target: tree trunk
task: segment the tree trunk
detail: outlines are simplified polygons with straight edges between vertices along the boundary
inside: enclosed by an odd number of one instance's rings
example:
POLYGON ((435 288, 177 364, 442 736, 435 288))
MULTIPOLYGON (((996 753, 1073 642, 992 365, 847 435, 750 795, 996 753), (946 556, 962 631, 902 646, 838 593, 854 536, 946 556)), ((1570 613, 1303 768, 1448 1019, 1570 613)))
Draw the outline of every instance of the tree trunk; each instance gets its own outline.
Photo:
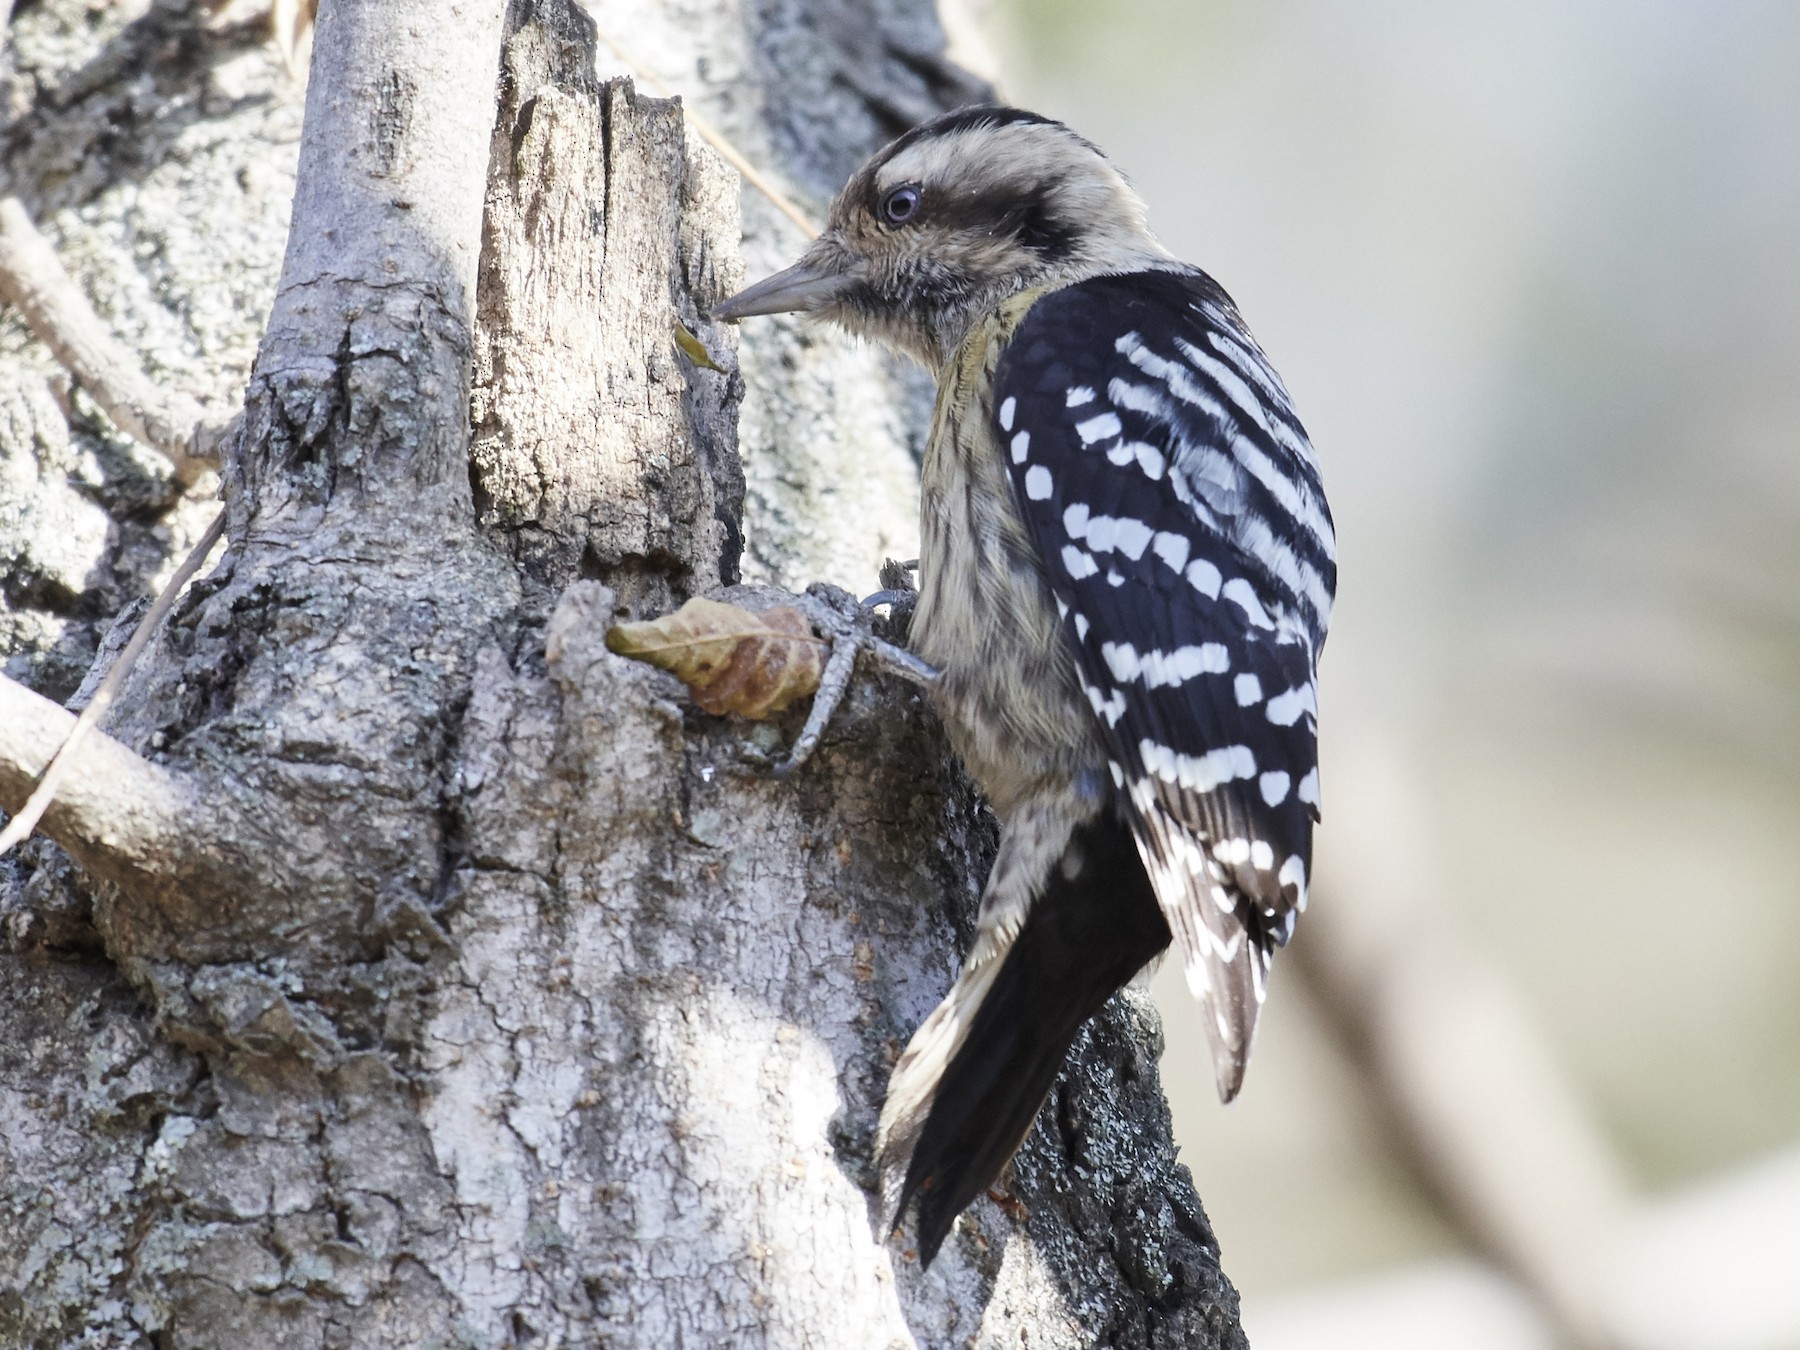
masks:
MULTIPOLYGON (((24 1346, 1242 1346, 1211 1230, 1173 1149, 1155 1068, 1161 1033, 1145 996, 1121 995, 1086 1033, 1003 1192, 973 1208, 930 1273, 877 1230, 871 1138, 891 1062, 952 976, 991 851, 993 826, 914 693, 862 677, 811 765, 783 782, 752 767, 799 718, 764 727, 701 715, 671 678, 606 651, 607 623, 751 578, 747 601, 821 574, 869 589, 880 553, 906 547, 922 383, 878 356, 789 325, 737 339, 701 316, 742 279, 736 181, 668 103, 595 76, 592 23, 560 0, 326 0, 319 14, 302 132, 261 29, 177 0, 107 10, 43 0, 13 17, 6 185, 58 239, 65 262, 154 376, 222 406, 273 297, 222 478, 229 549, 177 606, 35 841, 0 866, 0 1344, 24 1346), (697 367, 670 340, 679 319, 725 369, 697 367), (272 285, 290 171, 292 226, 272 285)), ((0 340, 0 510, 7 671, 55 698, 70 694, 114 610, 182 554, 210 512, 74 391, 46 392, 55 370, 10 318, 0 340)), ((597 12, 674 71, 708 72, 707 111, 815 205, 858 159, 912 118, 969 94, 924 4, 807 0, 752 6, 622 0, 597 12)), ((0 684, 0 804, 16 811, 68 719, 48 701, 0 684)), ((801 242, 764 204, 746 202, 746 246, 761 271, 801 242)))

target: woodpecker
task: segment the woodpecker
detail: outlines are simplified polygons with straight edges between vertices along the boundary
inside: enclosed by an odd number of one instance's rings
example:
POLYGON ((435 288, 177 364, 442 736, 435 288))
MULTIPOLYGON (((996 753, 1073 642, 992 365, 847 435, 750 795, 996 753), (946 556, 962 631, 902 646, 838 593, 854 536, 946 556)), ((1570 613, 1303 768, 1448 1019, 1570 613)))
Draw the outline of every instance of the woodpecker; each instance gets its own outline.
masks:
POLYGON ((960 1212, 993 1181, 1026 1135, 1083 1023, 1172 942, 1203 1013, 1218 1091, 1229 1102, 1241 1085, 1275 947, 1286 944, 1307 898, 1313 824, 1319 819, 1315 675, 1335 590, 1335 537, 1314 453, 1281 382, 1227 294, 1208 274, 1170 255, 1148 231, 1146 206, 1097 147, 1057 121, 1009 106, 961 108, 913 129, 872 156, 833 201, 827 228, 795 265, 731 297, 712 312, 723 319, 802 310, 917 358, 937 375, 938 392, 921 471, 921 563, 912 638, 916 653, 940 672, 929 688, 952 741, 1001 821, 1000 845, 979 906, 977 934, 958 980, 912 1038, 893 1073, 878 1133, 884 1204, 893 1223, 917 1197, 919 1254, 929 1265, 960 1212))

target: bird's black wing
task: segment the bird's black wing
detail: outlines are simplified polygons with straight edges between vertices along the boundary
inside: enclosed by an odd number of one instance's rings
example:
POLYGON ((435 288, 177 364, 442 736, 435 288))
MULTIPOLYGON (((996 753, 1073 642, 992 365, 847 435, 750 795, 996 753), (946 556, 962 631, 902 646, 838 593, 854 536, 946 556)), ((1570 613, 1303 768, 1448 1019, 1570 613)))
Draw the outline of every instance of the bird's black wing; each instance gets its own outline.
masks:
POLYGON ((1206 1007, 1220 1092, 1229 1099, 1240 1083, 1274 945, 1285 942, 1305 901, 1318 799, 1314 665, 1324 639, 1335 583, 1334 536, 1313 453, 1281 383, 1221 289, 1198 271, 1151 271, 1097 278, 1044 296, 1027 313, 995 369, 994 418, 1022 515, 1039 549, 1160 905, 1182 952, 1189 985, 1206 1007))

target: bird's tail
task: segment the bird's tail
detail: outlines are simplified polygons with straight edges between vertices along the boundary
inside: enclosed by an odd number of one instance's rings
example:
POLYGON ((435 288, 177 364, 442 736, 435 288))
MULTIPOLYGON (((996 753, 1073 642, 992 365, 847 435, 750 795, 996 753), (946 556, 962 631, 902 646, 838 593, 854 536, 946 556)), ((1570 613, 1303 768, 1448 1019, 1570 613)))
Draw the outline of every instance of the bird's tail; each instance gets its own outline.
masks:
POLYGON ((1010 942, 983 943, 950 992, 913 1037, 892 1076, 878 1136, 886 1224, 898 1222, 912 1198, 919 1199, 918 1250, 928 1267, 958 1214, 993 1181, 1026 1135, 1083 1023, 1171 940, 1128 826, 1110 811, 1077 828, 1010 942))

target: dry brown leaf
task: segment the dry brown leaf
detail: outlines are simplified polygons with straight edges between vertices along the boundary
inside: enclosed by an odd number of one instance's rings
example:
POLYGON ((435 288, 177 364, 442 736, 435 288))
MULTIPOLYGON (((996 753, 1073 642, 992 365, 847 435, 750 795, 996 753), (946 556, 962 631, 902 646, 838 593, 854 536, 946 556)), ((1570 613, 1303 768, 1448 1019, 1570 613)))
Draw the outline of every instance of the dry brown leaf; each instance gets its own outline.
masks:
POLYGON ((757 612, 696 596, 673 613, 654 620, 617 624, 608 631, 605 643, 613 652, 649 662, 685 681, 701 709, 716 715, 734 713, 755 719, 766 718, 818 689, 829 645, 814 635, 804 614, 788 606, 757 612))

